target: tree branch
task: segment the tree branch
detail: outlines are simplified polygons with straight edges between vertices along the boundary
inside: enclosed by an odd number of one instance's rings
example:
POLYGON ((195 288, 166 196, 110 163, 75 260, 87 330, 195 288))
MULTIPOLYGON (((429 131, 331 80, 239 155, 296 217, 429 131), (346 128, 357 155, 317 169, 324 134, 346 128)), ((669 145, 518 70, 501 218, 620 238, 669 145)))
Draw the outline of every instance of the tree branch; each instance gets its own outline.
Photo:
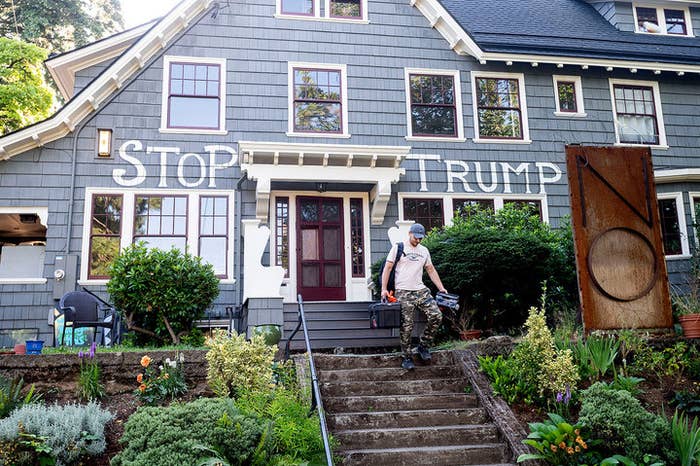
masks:
POLYGON ((180 338, 174 332, 166 316, 162 314, 162 318, 169 333, 172 339, 174 344, 177 345, 180 343, 180 338))

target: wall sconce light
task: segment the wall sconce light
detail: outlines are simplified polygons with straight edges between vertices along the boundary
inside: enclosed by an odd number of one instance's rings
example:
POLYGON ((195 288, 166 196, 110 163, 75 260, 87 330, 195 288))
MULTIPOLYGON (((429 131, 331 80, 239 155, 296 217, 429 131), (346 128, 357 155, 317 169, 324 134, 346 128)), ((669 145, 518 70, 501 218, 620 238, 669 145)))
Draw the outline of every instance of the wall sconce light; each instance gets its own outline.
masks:
POLYGON ((327 188, 327 183, 323 182, 319 182, 317 183, 316 184, 316 188, 319 193, 321 193, 326 192, 327 188))
POLYGON ((97 153, 98 157, 105 158, 111 157, 112 135, 112 129, 98 129, 98 148, 97 153))

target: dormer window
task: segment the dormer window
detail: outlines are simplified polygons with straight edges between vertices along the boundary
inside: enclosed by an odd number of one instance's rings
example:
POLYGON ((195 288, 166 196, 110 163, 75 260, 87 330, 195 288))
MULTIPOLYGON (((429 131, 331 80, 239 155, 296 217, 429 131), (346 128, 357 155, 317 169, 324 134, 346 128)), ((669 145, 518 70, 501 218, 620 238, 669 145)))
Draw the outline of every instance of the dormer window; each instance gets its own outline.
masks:
POLYGON ((692 36, 692 28, 690 24, 690 16, 687 8, 672 8, 652 6, 639 6, 635 5, 634 9, 636 29, 636 32, 641 33, 683 36, 692 36))

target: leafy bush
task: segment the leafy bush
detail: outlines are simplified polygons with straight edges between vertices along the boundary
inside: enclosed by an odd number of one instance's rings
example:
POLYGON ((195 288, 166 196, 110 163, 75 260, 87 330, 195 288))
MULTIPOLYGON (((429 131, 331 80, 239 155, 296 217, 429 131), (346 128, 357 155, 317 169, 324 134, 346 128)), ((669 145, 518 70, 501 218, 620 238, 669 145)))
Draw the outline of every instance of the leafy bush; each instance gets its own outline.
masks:
POLYGON ((536 303, 541 283, 546 280, 550 285, 553 308, 577 307, 578 299, 572 241, 566 227, 556 232, 526 209, 507 206, 494 213, 487 210, 470 211, 468 217, 456 216, 451 226, 432 231, 422 243, 431 250, 432 259, 446 288, 461 296, 460 308, 465 309, 477 309, 478 318, 482 320, 475 325, 506 329, 522 325, 529 307, 536 303))
POLYGON ((231 396, 236 397, 244 390, 268 390, 273 380, 273 361, 276 347, 266 345, 262 336, 254 336, 250 341, 246 341, 245 334, 228 336, 225 331, 217 331, 211 340, 207 343, 210 348, 206 355, 208 365, 207 380, 213 391, 219 396, 226 397, 231 396))
POLYGON ((603 442, 601 448, 612 454, 622 451, 634 461, 639 462, 643 460, 645 453, 652 452, 660 455, 663 459, 670 460, 676 455, 668 448, 671 444, 671 431, 668 422, 663 418, 646 411, 637 399, 625 390, 612 390, 603 383, 599 382, 582 392, 582 403, 579 421, 585 425, 603 442))
POLYGON ((91 402, 86 405, 46 406, 35 404, 26 405, 16 410, 7 418, 0 421, 0 441, 5 445, 15 443, 20 443, 26 439, 26 434, 33 436, 50 449, 50 456, 56 459, 58 465, 76 464, 84 456, 98 456, 105 450, 106 444, 104 430, 106 423, 113 419, 113 414, 103 409, 97 403, 91 402))
POLYGON ((23 405, 33 403, 40 401, 42 397, 36 391, 33 384, 25 395, 21 394, 24 383, 23 379, 19 377, 12 379, 0 375, 0 418, 5 418, 15 409, 23 405))
POLYGON ((202 263, 201 258, 180 251, 174 248, 169 251, 147 248, 143 242, 125 248, 111 265, 109 271, 111 278, 107 285, 107 289, 116 307, 124 313, 124 319, 128 328, 138 333, 138 344, 162 343, 169 340, 178 345, 181 337, 191 331, 193 322, 203 316, 205 311, 219 295, 218 280, 211 265, 202 263))
POLYGON ((263 428, 258 419, 241 413, 230 399, 214 399, 202 398, 193 402, 184 404, 174 403, 167 407, 141 407, 126 421, 124 434, 120 440, 125 448, 110 462, 114 466, 151 466, 196 465, 201 461, 211 456, 210 451, 205 451, 201 447, 216 451, 231 465, 247 464, 260 440, 263 428))
POLYGON ((309 416, 309 406, 303 402, 297 391, 282 388, 278 388, 270 392, 256 391, 247 391, 236 401, 236 405, 245 413, 253 413, 266 421, 270 422, 271 428, 270 436, 268 440, 268 456, 262 464, 267 465, 281 462, 285 464, 297 464, 303 461, 312 461, 324 458, 324 449, 318 417, 314 415, 309 416))
POLYGON ((664 377, 671 377, 678 381, 689 367, 692 360, 698 356, 694 349, 689 349, 686 342, 680 341, 670 347, 659 350, 645 343, 639 346, 633 354, 633 361, 629 368, 630 373, 638 375, 655 375, 662 387, 664 383, 664 377))
POLYGON ((184 356, 180 353, 174 361, 167 357, 158 368, 158 373, 154 368, 155 364, 151 364, 153 360, 147 355, 141 358, 141 365, 144 371, 136 375, 136 380, 139 385, 134 394, 144 403, 148 405, 157 405, 162 403, 169 399, 173 400, 187 391, 187 386, 184 379, 184 375, 181 367, 184 362, 184 356))
POLYGON ((554 465, 571 465, 586 464, 589 456, 588 444, 581 435, 582 425, 573 425, 557 414, 549 413, 548 419, 541 423, 529 423, 530 433, 522 443, 530 446, 538 452, 534 454, 522 454, 517 458, 517 462, 528 460, 541 460, 554 465))
POLYGON ((696 415, 700 414, 700 395, 694 391, 687 390, 683 391, 674 392, 674 397, 672 401, 676 406, 677 409, 687 414, 696 415))

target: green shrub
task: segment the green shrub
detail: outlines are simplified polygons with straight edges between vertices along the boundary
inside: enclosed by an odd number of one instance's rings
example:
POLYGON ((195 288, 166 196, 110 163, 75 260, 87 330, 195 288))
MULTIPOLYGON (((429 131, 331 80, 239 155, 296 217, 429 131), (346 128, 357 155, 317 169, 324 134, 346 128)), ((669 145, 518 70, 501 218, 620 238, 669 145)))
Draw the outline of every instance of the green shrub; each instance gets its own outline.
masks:
POLYGON ((549 464, 561 466, 571 466, 581 464, 586 464, 590 456, 588 443, 581 434, 582 425, 573 425, 567 422, 563 417, 553 413, 548 413, 549 418, 542 423, 529 423, 530 433, 522 443, 531 447, 537 452, 533 454, 521 454, 517 459, 518 463, 528 460, 542 460, 549 464))
POLYGON ((680 459, 681 466, 691 466, 700 462, 700 428, 696 417, 691 424, 690 420, 683 414, 676 411, 671 424, 673 442, 680 459))
POLYGON ((693 349, 689 349, 686 342, 681 341, 670 347, 660 350, 645 343, 639 346, 633 354, 633 362, 629 367, 629 372, 638 375, 654 375, 663 387, 664 382, 664 377, 671 377, 678 381, 689 367, 692 360, 697 358, 697 352, 693 349))
POLYGON ((431 231, 423 243, 431 252, 432 260, 446 288, 461 296, 460 308, 465 309, 477 309, 477 327, 491 327, 499 329, 507 329, 522 325, 529 308, 537 302, 541 283, 546 281, 550 284, 552 309, 577 308, 578 299, 572 241, 566 227, 556 232, 526 209, 507 206, 494 213, 482 210, 470 211, 467 217, 456 216, 451 226, 431 231))
POLYGON ((214 393, 222 397, 237 396, 244 390, 258 390, 269 391, 273 380, 273 361, 276 347, 266 345, 262 336, 254 336, 250 341, 246 341, 244 334, 228 336, 223 330, 215 333, 214 337, 208 342, 209 350, 206 355, 208 365, 207 380, 214 393))
POLYGON ((119 442, 125 447, 110 463, 114 466, 153 466, 196 465, 212 455, 201 447, 216 451, 231 465, 247 464, 260 440, 263 429, 260 421, 253 416, 241 414, 231 399, 214 399, 202 398, 193 402, 184 404, 174 403, 167 407, 140 407, 124 424, 125 431, 119 442))
POLYGON ((38 402, 42 397, 35 390, 34 385, 31 385, 25 396, 21 394, 24 383, 22 377, 17 377, 10 379, 4 376, 0 375, 0 418, 5 418, 15 409, 23 405, 38 402))
POLYGON ((303 461, 311 461, 323 458, 324 454, 324 449, 318 417, 314 414, 309 416, 310 406, 303 402, 297 391, 281 388, 277 388, 271 392, 247 391, 236 401, 236 405, 244 412, 254 414, 265 420, 270 422, 272 427, 268 441, 268 457, 263 464, 271 464, 280 459, 285 458, 286 463, 292 460, 294 464, 303 461))
POLYGON ((107 289, 116 307, 122 311, 128 328, 138 333, 137 344, 163 343, 170 340, 173 344, 179 344, 181 337, 191 331, 193 322, 203 316, 205 311, 213 302, 219 294, 219 282, 211 265, 202 263, 201 258, 180 251, 174 248, 169 251, 147 248, 144 243, 138 243, 123 250, 110 266, 109 273, 111 278, 107 285, 107 289))
POLYGON ((670 450, 671 442, 671 432, 669 424, 665 419, 649 412, 627 391, 611 389, 599 381, 582 393, 582 402, 579 421, 585 425, 598 439, 602 440, 601 449, 611 454, 622 452, 636 462, 642 462, 646 453, 656 453, 666 460, 670 460, 676 455, 670 450))
POLYGON ((113 419, 113 414, 103 409, 97 403, 91 402, 86 405, 46 406, 35 404, 26 405, 16 410, 8 417, 0 421, 0 442, 20 442, 25 438, 22 434, 29 434, 35 436, 51 451, 50 455, 57 460, 58 465, 76 464, 84 456, 98 456, 105 450, 106 444, 104 430, 106 423, 113 419))

